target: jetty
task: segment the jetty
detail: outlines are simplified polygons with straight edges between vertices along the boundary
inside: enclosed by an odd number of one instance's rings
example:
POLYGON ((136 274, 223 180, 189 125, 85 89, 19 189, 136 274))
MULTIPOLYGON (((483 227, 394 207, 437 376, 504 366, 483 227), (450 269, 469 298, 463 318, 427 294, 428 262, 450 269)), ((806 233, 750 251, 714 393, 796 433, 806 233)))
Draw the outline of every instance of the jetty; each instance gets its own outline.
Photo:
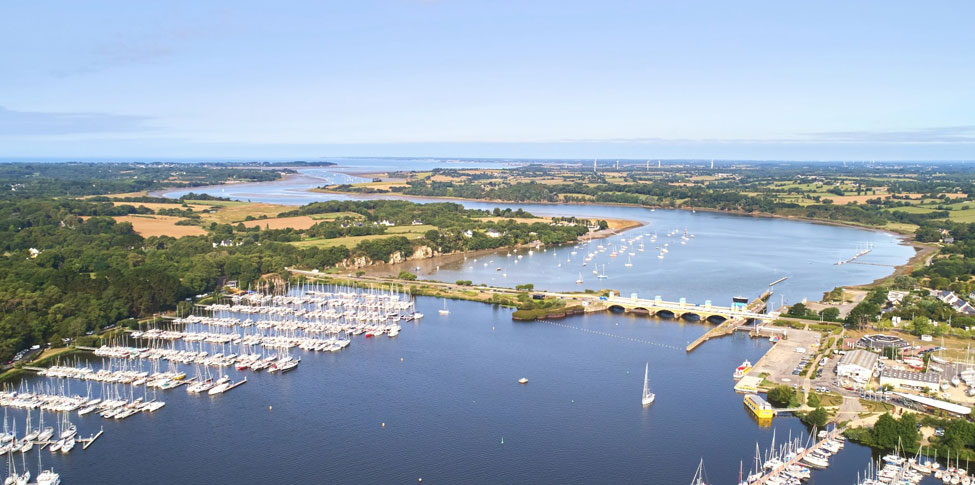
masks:
POLYGON ((699 337, 689 344, 686 348, 686 352, 690 352, 697 348, 698 346, 711 339, 731 334, 747 325, 749 320, 753 320, 775 318, 779 314, 762 314, 756 313, 765 307, 765 303, 772 292, 770 284, 770 289, 765 291, 758 297, 747 304, 745 310, 754 314, 758 317, 752 318, 739 317, 726 320, 699 337))
MULTIPOLYGON (((787 470, 797 465, 808 466, 803 460, 808 455, 815 453, 822 453, 822 450, 828 450, 828 443, 838 442, 842 442, 842 433, 846 428, 841 429, 834 429, 826 434, 823 438, 814 445, 810 446, 782 461, 763 475, 757 480, 750 483, 753 485, 762 485, 776 483, 781 483, 780 476, 787 470)), ((826 455, 832 454, 832 452, 828 452, 826 455)))
POLYGON ((860 250, 853 256, 844 260, 837 261, 835 264, 840 265, 851 263, 855 261, 859 258, 868 254, 872 251, 872 246, 869 246, 860 250))
POLYGON ((84 450, 93 444, 95 440, 99 438, 103 433, 103 426, 97 433, 86 439, 84 438, 76 440, 83 443, 82 449, 84 450))

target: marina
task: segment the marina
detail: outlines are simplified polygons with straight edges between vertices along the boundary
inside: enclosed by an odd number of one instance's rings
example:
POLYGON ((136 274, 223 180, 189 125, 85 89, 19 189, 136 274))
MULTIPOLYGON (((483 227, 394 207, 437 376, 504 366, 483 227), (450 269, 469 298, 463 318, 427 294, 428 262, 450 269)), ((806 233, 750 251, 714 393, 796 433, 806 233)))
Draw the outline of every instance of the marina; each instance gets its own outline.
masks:
MULTIPOLYGON (((699 460, 688 457, 705 455, 711 474, 720 469, 727 478, 747 456, 729 456, 723 451, 740 447, 742 442, 768 440, 772 432, 799 434, 804 429, 795 418, 780 417, 768 428, 759 427, 731 388, 731 371, 744 360, 758 362, 770 344, 768 339, 750 339, 741 332, 708 341, 703 350, 678 359, 687 345, 714 328, 713 324, 630 313, 589 313, 564 321, 508 325, 510 312, 481 304, 420 297, 415 304, 424 314, 450 310, 439 318, 425 320, 417 327, 420 333, 402 332, 398 339, 416 346, 415 336, 443 343, 430 352, 489 380, 475 387, 429 368, 440 389, 453 384, 452 397, 464 388, 469 405, 507 408, 506 401, 521 402, 518 394, 508 395, 510 385, 531 393, 533 406, 545 406, 551 415, 540 423, 581 420, 608 423, 610 411, 614 422, 632 412, 606 396, 583 396, 593 391, 620 395, 617 385, 632 390, 640 383, 618 384, 613 368, 606 366, 627 355, 627 368, 648 367, 643 349, 650 349, 656 399, 643 418, 646 428, 611 431, 619 440, 600 444, 608 450, 618 450, 621 443, 653 455, 674 457, 668 465, 656 467, 648 479, 663 483, 684 483, 699 460), (688 423, 696 413, 707 413, 728 424, 733 439, 713 437, 718 443, 684 440, 688 423), (583 360, 566 367, 563 357, 558 370, 528 364, 519 349, 528 342, 552 354, 583 360), (706 409, 685 400, 671 401, 663 397, 687 392, 707 394, 706 409), (579 381, 561 376, 579 365, 577 376, 590 376, 586 383, 596 383, 592 391, 579 394, 579 381), (487 347, 481 353, 492 356, 490 369, 470 366, 484 365, 479 357, 468 362, 467 349, 487 347), (528 374, 532 378, 529 386, 512 385, 512 377, 528 374), (490 343, 510 331, 519 336, 499 346, 490 343), (479 388, 486 386, 499 396, 487 397, 479 388), (465 324, 458 326, 453 316, 463 314, 465 324), (615 348, 602 362, 591 360, 615 348), (698 365, 714 366, 712 370, 693 371, 698 365), (464 357, 450 355, 464 348, 464 357), (557 389, 574 389, 570 396, 557 389), (694 382, 690 389, 676 389, 694 382)), ((522 204, 492 204, 464 201, 469 207, 520 207, 538 214, 550 212, 641 220, 647 226, 584 246, 496 252, 468 257, 461 255, 395 265, 383 270, 393 274, 419 266, 419 278, 451 282, 462 278, 504 287, 528 281, 547 291, 579 291, 579 286, 611 288, 623 295, 686 297, 688 302, 732 302, 732 297, 760 294, 769 288, 767 282, 790 276, 775 284, 776 293, 789 299, 818 296, 840 281, 870 281, 887 270, 878 267, 832 264, 845 239, 869 237, 875 244, 870 261, 895 262, 908 253, 887 235, 837 227, 707 213, 590 206, 550 206, 522 204), (790 256, 789 244, 776 238, 783 234, 805 239, 810 249, 799 258, 790 256), (719 249, 728 256, 720 262, 706 255, 719 249), (696 236, 681 244, 684 226, 696 236), (749 252, 735 241, 747 233, 749 252), (576 284, 581 268, 585 285, 576 284), (752 238, 761 234, 761 248, 752 238), (627 241, 645 233, 641 241, 627 241)), ((813 470, 808 483, 847 483, 870 461, 870 449, 848 443, 843 452, 832 456, 829 468, 813 470)), ((517 462, 475 445, 473 449, 488 455, 465 469, 463 480, 478 476, 530 478, 532 472, 517 462)), ((476 425, 486 435, 504 434, 504 449, 544 446, 545 438, 532 439, 493 418, 484 418, 494 426, 476 425)), ((610 451, 592 457, 611 467, 599 466, 599 479, 625 481, 627 476, 647 476, 610 451)), ((575 481, 578 476, 590 476, 589 471, 558 461, 559 472, 540 481, 575 481)), ((462 479, 460 475, 436 473, 412 463, 404 467, 418 476, 462 479)), ((422 442, 423 446, 440 449, 439 438, 458 444, 447 431, 422 442)), ((357 382, 388 381, 385 370, 375 369, 379 375, 350 377, 357 382)), ((593 453, 592 443, 568 441, 568 448, 579 453, 593 453)), ((370 479, 362 469, 336 478, 340 482, 370 479)), ((422 407, 425 399, 400 386, 394 386, 411 402, 422 407)), ((253 200, 259 193, 243 186, 230 188, 253 200)), ((392 358, 396 363, 417 363, 418 354, 392 358)), ((520 426, 543 436, 550 434, 519 419, 520 426)), ((384 434, 394 430, 388 413, 383 413, 384 434)), ((354 355, 366 349, 354 344, 343 352, 354 355)), ((459 401, 450 414, 466 414, 459 401)), ((319 199, 342 198, 331 194, 312 194, 319 199)), ((316 358, 335 359, 330 353, 316 354, 316 358)), ((393 474, 406 481, 411 473, 393 474)), ((551 458, 541 455, 537 467, 551 458)), ((301 366, 311 365, 306 355, 301 366)))
MULTIPOLYGON (((103 418, 94 409, 73 419, 84 436, 106 433, 69 467, 61 453, 45 455, 66 481, 81 483, 110 474, 114 483, 174 481, 303 481, 326 473, 332 482, 402 481, 523 480, 574 482, 580 477, 617 482, 639 475, 660 483, 684 483, 703 454, 713 475, 730 477, 748 457, 725 453, 745 442, 767 440, 772 432, 800 434, 804 429, 795 418, 779 417, 771 427, 760 427, 732 389, 731 371, 744 360, 758 362, 771 343, 738 332, 708 341, 703 351, 685 354, 685 347, 717 327, 707 321, 623 311, 587 313, 562 322, 512 323, 510 309, 469 302, 374 291, 371 304, 345 304, 344 292, 364 300, 371 291, 311 285, 247 290, 194 307, 190 313, 151 327, 135 328, 126 336, 52 368, 53 376, 26 376, 24 384, 80 406, 90 383, 94 400, 104 387, 111 400, 164 402, 155 412, 122 412, 123 419, 103 418), (229 449, 253 436, 238 425, 243 419, 265 434, 313 426, 327 430, 330 438, 324 445, 295 433, 301 448, 273 446, 216 471, 207 458, 164 445, 165 453, 143 438, 154 435, 171 444, 203 439, 229 449), (558 435, 567 453, 584 454, 599 462, 598 479, 588 461, 569 463, 555 455, 540 454, 529 468, 516 453, 543 448, 558 435), (706 440, 688 439, 688 422, 705 413, 726 424, 726 432, 706 440), (459 469, 446 469, 416 448, 481 457, 459 469), (563 428, 563 423, 596 423, 615 440, 595 443, 563 428), (620 452, 621 447, 671 459, 648 474, 620 452), (362 453, 389 448, 403 450, 398 456, 384 455, 393 467, 372 467, 362 453), (642 365, 647 389, 653 368, 652 406, 634 404, 642 365), (146 458, 139 472, 112 464, 133 453, 146 458), (267 475, 269 460, 302 463, 267 475), (233 391, 209 394, 221 379, 233 391), (396 400, 375 399, 377 385, 396 400), (73 383, 74 393, 59 389, 51 382, 73 383), (448 400, 429 398, 431 385, 448 400), (690 401, 677 397, 689 392, 705 398, 690 401), (170 468, 171 460, 182 460, 187 468, 170 468), (506 454, 494 448, 503 434, 506 454), (482 444, 471 436, 495 436, 482 444), (170 392, 196 385, 195 392, 170 392), (160 436, 160 422, 172 428, 160 436), (484 415, 481 409, 508 410, 484 415), (531 384, 515 382, 528 374, 531 384), (264 366, 283 357, 285 364, 264 366), (536 469, 559 470, 537 475, 536 469)), ((646 227, 580 245, 492 252, 464 260, 464 254, 389 268, 390 273, 419 266, 420 278, 447 281, 466 279, 503 286, 526 282, 548 291, 576 291, 596 285, 619 292, 623 301, 635 292, 654 304, 656 295, 701 310, 708 299, 726 309, 734 296, 762 294, 776 278, 776 295, 813 296, 842 282, 870 281, 887 270, 880 267, 830 264, 845 239, 873 238, 872 262, 898 262, 906 250, 884 234, 788 221, 744 218, 711 213, 586 206, 559 207, 502 204, 544 214, 548 211, 640 220, 646 227), (819 249, 790 259, 787 245, 779 241, 783 230, 819 249), (707 255, 718 249, 728 256, 719 260, 707 255), (581 268, 586 284, 575 284, 581 268)), ((812 471, 808 483, 844 483, 869 461, 870 450, 851 443, 824 468, 812 471)), ((7 406, 9 412, 23 416, 24 408, 7 406)), ((248 183, 227 189, 248 191, 248 183)))
POLYGON ((246 374, 235 379, 224 373, 224 368, 270 374, 284 374, 297 368, 302 359, 291 355, 292 349, 299 352, 335 352, 349 347, 353 338, 396 337, 401 329, 399 322, 418 322, 424 315, 415 310, 415 302, 408 294, 385 290, 373 290, 319 285, 285 285, 275 290, 268 288, 231 295, 224 301, 197 306, 193 315, 164 321, 168 329, 150 328, 129 331, 124 340, 148 343, 140 348, 124 342, 92 349, 92 359, 75 359, 74 365, 55 364, 45 368, 31 368, 43 381, 30 384, 24 380, 17 389, 6 387, 0 394, 0 407, 23 410, 26 414, 26 432, 23 438, 5 428, 0 440, 0 454, 26 453, 34 448, 66 455, 79 444, 86 451, 104 432, 104 426, 87 438, 80 437, 68 414, 75 413, 79 419, 91 420, 94 415, 106 420, 121 421, 140 413, 155 413, 167 404, 157 398, 157 393, 185 386, 187 395, 213 396, 226 394, 248 382, 246 374), (58 428, 42 427, 45 411, 57 417, 58 428), (34 410, 38 410, 41 428, 32 432, 30 424, 34 410), (72 380, 85 387, 85 395, 71 393, 72 380), (210 371, 213 366, 219 369, 215 374, 210 371))

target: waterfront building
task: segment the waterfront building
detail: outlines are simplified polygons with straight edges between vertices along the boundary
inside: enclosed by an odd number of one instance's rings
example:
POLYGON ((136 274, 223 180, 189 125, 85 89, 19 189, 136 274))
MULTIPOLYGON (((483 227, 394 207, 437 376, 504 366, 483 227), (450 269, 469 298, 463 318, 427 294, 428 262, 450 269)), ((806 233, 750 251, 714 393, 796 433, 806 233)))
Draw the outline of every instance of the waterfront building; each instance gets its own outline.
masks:
POLYGON ((747 409, 759 419, 770 419, 774 416, 775 412, 772 406, 767 401, 757 394, 747 394, 744 398, 744 404, 747 409))
POLYGON ((889 385, 895 388, 910 389, 921 390, 919 389, 936 390, 939 384, 940 377, 937 373, 929 372, 926 373, 886 368, 881 372, 880 383, 881 386, 889 385))
POLYGON ((861 384, 867 382, 870 378, 879 359, 878 354, 863 350, 854 350, 841 357, 836 367, 836 372, 839 377, 845 377, 850 378, 861 384))

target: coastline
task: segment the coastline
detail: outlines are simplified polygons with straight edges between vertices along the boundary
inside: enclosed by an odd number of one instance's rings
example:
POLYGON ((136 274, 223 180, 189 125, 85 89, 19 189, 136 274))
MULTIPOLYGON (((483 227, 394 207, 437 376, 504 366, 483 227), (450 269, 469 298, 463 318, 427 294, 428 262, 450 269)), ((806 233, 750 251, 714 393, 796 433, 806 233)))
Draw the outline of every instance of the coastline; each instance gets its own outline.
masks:
POLYGON ((677 208, 650 206, 622 203, 543 202, 528 201, 524 202, 518 202, 488 199, 475 199, 440 196, 414 196, 398 194, 364 194, 356 192, 349 192, 337 191, 319 188, 312 188, 307 190, 315 193, 347 195, 368 198, 381 198, 386 197, 404 200, 440 199, 446 201, 469 202, 482 202, 502 204, 574 205, 584 206, 627 207, 650 209, 687 211, 698 211, 747 217, 789 220, 841 227, 846 227, 867 230, 891 235, 899 239, 900 244, 913 247, 916 253, 905 262, 892 268, 892 273, 868 283, 846 286, 848 288, 871 288, 900 275, 909 274, 918 263, 922 260, 937 254, 938 247, 915 241, 913 234, 906 234, 879 227, 851 223, 765 213, 749 213, 709 208, 691 208, 683 207, 677 208))
MULTIPOLYGON (((376 263, 358 268, 371 276, 394 277, 401 270, 408 270, 420 267, 425 270, 447 263, 465 260, 469 257, 479 257, 509 249, 526 249, 537 248, 531 244, 520 244, 518 245, 468 251, 458 251, 450 253, 436 255, 421 259, 409 259, 396 263, 388 263, 384 262, 376 263)), ((580 237, 576 242, 559 245, 553 245, 550 247, 564 247, 573 245, 584 241, 601 239, 644 226, 644 224, 637 221, 618 219, 606 220, 620 225, 605 230, 590 232, 580 237)))
MULTIPOLYGON (((936 246, 927 251, 918 248, 930 247, 914 241, 913 234, 901 233, 884 228, 845 222, 758 212, 750 213, 709 208, 679 207, 672 208, 623 203, 589 202, 565 202, 531 201, 519 202, 489 199, 475 199, 440 196, 415 196, 393 193, 366 194, 357 192, 331 190, 318 187, 309 187, 304 191, 316 193, 352 196, 363 199, 396 199, 416 202, 418 200, 439 200, 458 203, 469 202, 492 203, 509 205, 514 204, 565 205, 612 207, 627 207, 647 209, 698 211, 756 218, 782 219, 841 227, 847 227, 884 233, 897 237, 902 245, 914 247, 916 252, 908 261, 893 267, 890 274, 866 284, 845 286, 849 288, 863 288, 875 286, 896 276, 909 273, 919 262, 921 258, 925 258, 937 253, 936 246)), ((284 183, 302 177, 325 180, 299 172, 283 174, 282 178, 271 183, 284 183)), ((166 197, 165 193, 185 188, 185 187, 162 189, 150 192, 150 195, 166 197)), ((630 220, 636 225, 620 229, 620 231, 644 225, 644 223, 630 220)), ((438 256, 423 261, 430 261, 446 256, 438 256)), ((210 185, 214 187, 228 184, 210 185)))
POLYGON ((834 226, 864 229, 885 233, 904 238, 913 241, 913 235, 908 233, 902 233, 881 227, 865 225, 848 222, 827 220, 762 212, 748 212, 710 208, 649 206, 627 203, 601 202, 560 202, 538 201, 513 201, 493 199, 477 199, 446 196, 416 196, 397 193, 365 193, 350 191, 339 191, 315 187, 307 190, 311 192, 371 198, 385 197, 396 198, 405 200, 418 199, 441 199, 446 201, 477 202, 503 204, 571 205, 578 206, 627 207, 659 210, 696 211, 744 216, 758 218, 767 218, 802 221, 834 226))

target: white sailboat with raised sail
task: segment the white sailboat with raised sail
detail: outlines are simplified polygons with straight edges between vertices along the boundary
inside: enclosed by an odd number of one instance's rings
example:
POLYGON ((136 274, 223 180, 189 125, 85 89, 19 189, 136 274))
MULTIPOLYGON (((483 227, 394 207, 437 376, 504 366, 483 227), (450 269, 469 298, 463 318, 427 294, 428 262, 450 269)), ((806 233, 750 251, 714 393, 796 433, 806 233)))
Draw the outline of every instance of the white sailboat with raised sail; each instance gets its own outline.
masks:
POLYGON ((650 391, 649 384, 649 364, 647 363, 645 371, 645 378, 642 399, 642 404, 645 408, 650 405, 654 402, 655 398, 655 394, 650 391))
POLYGON ((447 309, 446 304, 446 298, 444 298, 443 301, 443 308, 437 311, 441 315, 449 315, 450 311, 447 309))

